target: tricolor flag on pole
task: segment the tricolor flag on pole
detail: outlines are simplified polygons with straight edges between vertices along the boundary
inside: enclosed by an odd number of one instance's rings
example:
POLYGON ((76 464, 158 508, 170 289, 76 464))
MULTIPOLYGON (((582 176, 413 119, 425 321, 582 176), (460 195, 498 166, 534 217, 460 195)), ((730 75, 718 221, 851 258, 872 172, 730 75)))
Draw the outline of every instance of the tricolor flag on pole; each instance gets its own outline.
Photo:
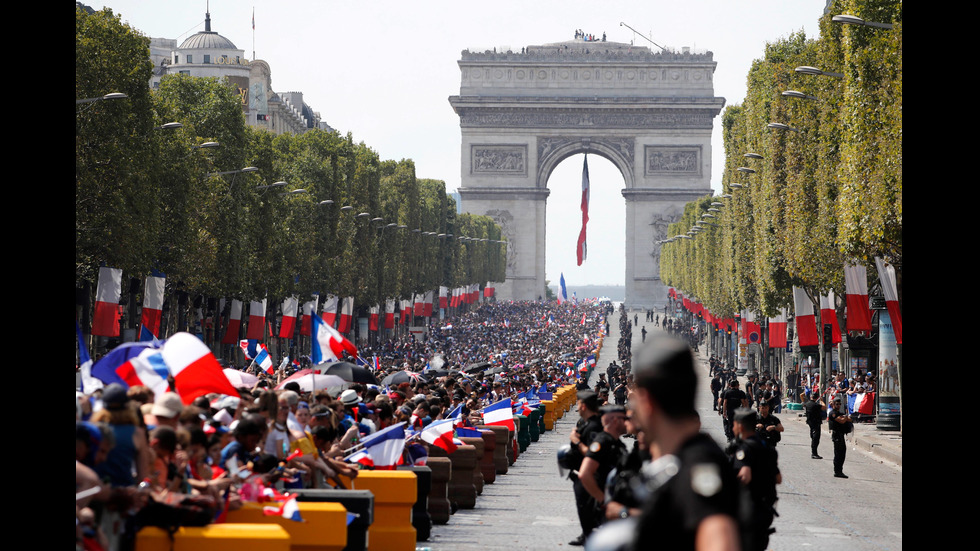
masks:
POLYGON ((254 339, 244 339, 239 341, 239 346, 242 350, 246 360, 251 360, 255 358, 258 354, 259 349, 258 346, 258 341, 254 339))
POLYGON ((794 286, 793 290, 796 325, 800 346, 814 346, 819 344, 819 339, 813 309, 813 303, 807 295, 804 289, 794 286))
POLYGON ((434 291, 428 291, 425 293, 423 315, 425 317, 431 317, 433 312, 434 291))
POLYGON ((233 344, 239 340, 238 336, 240 331, 240 327, 242 314, 242 308, 243 304, 240 300, 233 299, 231 302, 229 318, 225 334, 222 340, 222 344, 233 344))
POLYGON ((261 301, 250 301, 248 326, 246 334, 246 338, 260 340, 264 339, 265 329, 266 298, 261 301))
POLYGON ((384 329, 393 329, 394 327, 395 299, 386 299, 386 306, 384 324, 384 329))
POLYGON ((355 462, 381 470, 394 470, 404 450, 406 434, 404 430, 405 422, 401 422, 376 432, 362 439, 362 448, 344 458, 349 462, 355 462))
POLYGON ((341 334, 346 333, 351 329, 352 323, 352 318, 354 306, 354 297, 345 297, 341 304, 341 311, 338 323, 338 330, 341 334))
POLYGON ((338 304, 338 297, 331 295, 327 295, 322 310, 322 320, 329 325, 333 326, 335 322, 338 304))
POLYGON ((425 442, 443 449, 448 453, 453 453, 458 448, 453 441, 454 419, 449 418, 443 420, 435 421, 426 426, 419 434, 420 438, 425 442))
POLYGON ((897 282, 894 268, 891 264, 876 256, 875 260, 883 293, 884 293, 886 304, 889 314, 897 344, 902 344, 902 321, 900 307, 898 300, 897 287, 897 282))
POLYGON ((379 308, 378 304, 373 306, 369 307, 369 327, 368 327, 370 331, 379 331, 379 308))
POLYGON ((296 318, 298 313, 298 297, 287 297, 283 302, 282 307, 283 314, 279 334, 279 338, 285 338, 292 339, 294 335, 296 318))
POLYGON ((589 220, 589 215, 590 185, 586 153, 583 165, 582 182, 582 194, 580 207, 582 214, 582 225, 577 244, 577 265, 580 266, 587 257, 586 232, 587 224, 589 220))
POLYGON ((867 278, 867 271, 863 265, 853 264, 844 265, 846 300, 846 322, 845 326, 847 331, 871 332, 871 315, 869 305, 867 278))
POLYGON ((311 336, 311 317, 317 314, 316 313, 318 304, 318 296, 315 295, 313 301, 308 301, 303 304, 303 315, 301 323, 300 334, 303 336, 311 336))
POLYGON ((564 277, 562 271, 560 278, 560 287, 557 299, 558 304, 562 304, 563 302, 567 301, 567 291, 565 282, 564 277))
POLYGON ((414 306, 413 317, 422 317, 424 312, 424 292, 419 294, 414 294, 414 306))
POLYGON ((119 310, 118 306, 121 294, 121 282, 122 270, 117 268, 99 267, 99 278, 96 293, 91 335, 114 337, 119 336, 119 310))
POLYGON ((820 308, 821 325, 831 325, 831 344, 837 344, 841 342, 841 333, 836 314, 835 304, 836 304, 835 296, 832 290, 825 296, 820 297, 820 308))
POLYGON ((495 293, 495 289, 492 282, 488 281, 484 289, 484 296, 485 298, 489 298, 493 297, 495 293))
POLYGON ((280 516, 287 519, 298 522, 304 522, 301 516, 297 502, 297 495, 289 495, 278 507, 268 506, 263 507, 263 514, 267 516, 280 516))
POLYGON ((145 279, 141 320, 140 341, 148 341, 160 338, 160 330, 162 310, 164 300, 165 280, 164 274, 157 272, 145 279))
POLYGON ((761 328, 755 321, 755 313, 747 310, 742 310, 742 324, 747 343, 752 344, 761 344, 761 328))
POLYGON ((311 359, 313 364, 317 365, 325 361, 338 361, 342 355, 343 351, 347 351, 353 356, 357 357, 357 350, 355 346, 342 335, 339 331, 323 321, 317 318, 313 318, 313 327, 312 350, 311 359))
POLYGON ((787 321, 786 308, 780 308, 780 314, 775 317, 769 318, 769 348, 785 348, 787 345, 787 321))
POLYGON ((448 288, 444 286, 439 286, 439 308, 443 309, 448 308, 449 304, 448 303, 448 288))
POLYGON ((510 397, 485 407, 482 412, 484 424, 493 425, 505 426, 512 430, 516 430, 513 418, 512 406, 510 397))
POLYGON ((263 371, 269 375, 274 374, 275 370, 273 361, 269 353, 267 348, 264 344, 260 344, 259 349, 254 361, 263 371))

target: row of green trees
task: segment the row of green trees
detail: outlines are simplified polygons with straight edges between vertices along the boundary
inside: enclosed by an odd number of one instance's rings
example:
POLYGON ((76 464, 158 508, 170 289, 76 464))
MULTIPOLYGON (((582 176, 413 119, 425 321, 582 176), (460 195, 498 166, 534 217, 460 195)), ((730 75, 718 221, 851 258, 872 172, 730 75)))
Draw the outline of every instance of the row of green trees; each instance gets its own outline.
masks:
POLYGON ((269 298, 270 307, 287 295, 306 297, 315 292, 354 296, 357 304, 367 305, 432 289, 503 280, 505 252, 499 227, 488 217, 457 213, 442 181, 417 178, 412 160, 382 161, 370 147, 334 132, 311 130, 301 135, 276 135, 246 126, 240 99, 225 82, 179 75, 164 77, 158 90, 150 91, 149 40, 107 10, 91 13, 76 9, 76 98, 95 98, 110 92, 124 92, 129 98, 76 104, 76 285, 83 304, 90 300, 100 264, 123 269, 125 277, 138 281, 155 269, 167 274, 167 296, 254 299, 269 298), (181 128, 163 128, 163 124, 179 121, 181 128))
POLYGON ((867 266, 870 282, 877 281, 874 257, 881 257, 895 266, 901 300, 902 230, 902 4, 900 0, 836 0, 820 21, 820 39, 809 39, 801 32, 766 46, 764 58, 755 61, 749 73, 747 96, 742 104, 729 106, 722 115, 726 158, 723 176, 724 197, 703 198, 687 205, 682 219, 669 228, 669 236, 692 235, 662 245, 661 278, 699 299, 714 315, 731 316, 745 308, 773 317, 780 307, 792 305, 792 286, 804 287, 814 301, 831 290, 844 297, 844 263, 855 262, 867 266), (830 20, 836 14, 852 14, 869 21, 893 23, 892 30, 840 24, 830 20), (810 75, 794 70, 803 65, 845 75, 841 78, 810 75), (811 98, 784 97, 787 90, 800 91, 811 98), (791 129, 770 128, 769 123, 781 123, 791 129))

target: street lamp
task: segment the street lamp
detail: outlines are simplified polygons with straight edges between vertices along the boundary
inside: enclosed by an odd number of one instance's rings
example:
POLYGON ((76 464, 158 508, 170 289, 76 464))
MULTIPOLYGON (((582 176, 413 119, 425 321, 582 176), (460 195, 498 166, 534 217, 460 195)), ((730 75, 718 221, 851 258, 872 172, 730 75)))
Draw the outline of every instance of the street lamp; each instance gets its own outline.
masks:
POLYGON ((258 190, 262 190, 277 187, 282 187, 288 185, 288 183, 284 181, 279 181, 272 184, 266 185, 258 186, 254 189, 258 190))
POLYGON ((754 174, 756 171, 753 169, 746 167, 738 167, 736 170, 743 173, 750 174, 754 174))
POLYGON ((176 122, 170 122, 159 126, 154 127, 154 129, 175 129, 183 127, 182 123, 176 122))
POLYGON ((207 174, 208 177, 212 176, 233 174, 246 173, 256 172, 260 170, 253 166, 249 166, 238 170, 224 171, 208 173, 207 174))
POLYGON ((748 152, 743 155, 743 157, 752 159, 756 159, 760 160, 764 158, 763 156, 757 153, 752 152, 748 152))
POLYGON ((843 74, 839 73, 824 71, 815 67, 809 66, 799 66, 794 69, 795 71, 800 73, 818 76, 828 76, 838 78, 844 78, 843 74))
POLYGON ((109 93, 102 96, 91 98, 80 99, 76 100, 76 105, 93 102, 106 100, 123 99, 128 98, 127 94, 119 92, 109 93))
POLYGON ((345 205, 340 208, 340 211, 345 212, 353 211, 354 207, 349 205, 345 205))
POLYGON ((797 132, 799 132, 799 130, 795 128, 782 123, 773 122, 773 123, 766 124, 768 128, 779 130, 787 130, 797 132))
POLYGON ((213 141, 209 141, 198 145, 191 146, 191 150, 202 149, 206 149, 215 148, 221 145, 217 142, 213 141))
POLYGON ((320 206, 331 205, 335 203, 333 202, 335 201, 327 199, 329 200, 320 201, 318 204, 320 206))
POLYGON ((832 21, 837 23, 859 25, 887 29, 893 29, 893 24, 867 21, 854 15, 844 14, 832 16, 832 21))
POLYGON ((815 96, 810 95, 794 90, 788 90, 781 93, 781 96, 788 97, 803 99, 817 100, 818 98, 815 96))

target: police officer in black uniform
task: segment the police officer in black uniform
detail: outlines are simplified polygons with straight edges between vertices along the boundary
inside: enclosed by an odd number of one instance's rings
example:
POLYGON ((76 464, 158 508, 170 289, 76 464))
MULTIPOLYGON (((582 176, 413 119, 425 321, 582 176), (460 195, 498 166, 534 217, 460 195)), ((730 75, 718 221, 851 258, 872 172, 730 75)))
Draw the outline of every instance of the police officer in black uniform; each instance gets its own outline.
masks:
POLYGON ((842 407, 840 398, 835 398, 833 402, 833 407, 829 412, 828 417, 834 449, 834 476, 838 478, 848 478, 842 470, 846 455, 846 446, 844 438, 848 431, 847 424, 851 422, 851 418, 845 411, 841 411, 842 407))
POLYGON ((747 408, 740 408, 735 414, 733 429, 736 436, 732 452, 732 464, 737 477, 742 484, 739 505, 739 523, 742 530, 743 551, 764 551, 767 546, 770 534, 775 531, 771 526, 775 514, 774 505, 777 499, 776 485, 781 482, 776 451, 768 445, 757 429, 760 420, 756 412, 747 408))
POLYGON ((626 446, 620 439, 626 432, 625 420, 626 414, 626 408, 621 405, 604 405, 599 408, 603 430, 594 437, 591 443, 579 470, 579 477, 584 488, 593 500, 594 510, 597 525, 601 524, 604 518, 605 488, 608 475, 617 464, 622 456, 626 454, 626 446))
POLYGON ((681 340, 664 335, 655 337, 638 352, 635 363, 636 392, 632 401, 632 411, 658 458, 642 468, 644 499, 643 514, 637 519, 633 548, 638 550, 651 548, 675 550, 704 549, 707 544, 715 549, 734 550, 739 547, 739 533, 736 518, 738 484, 727 457, 710 436, 700 432, 701 424, 694 405, 697 382, 691 349, 681 340))
POLYGON ((785 430, 779 419, 771 413, 771 403, 765 393, 758 405, 758 420, 755 429, 765 441, 769 447, 775 450, 778 443, 781 439, 781 433, 785 430))
MULTIPOLYGON (((596 435, 602 432, 602 426, 598 411, 598 397, 595 392, 586 389, 577 392, 577 406, 580 418, 570 436, 573 458, 570 463, 573 469, 578 469, 596 435)), ((573 471, 570 477, 573 481, 573 489, 576 501, 576 507, 583 533, 569 543, 580 547, 596 526, 595 502, 584 487, 577 473, 573 471)))
POLYGON ((803 402, 803 407, 805 414, 806 422, 810 429, 811 445, 811 458, 816 459, 823 459, 818 453, 818 449, 820 438, 821 425, 823 420, 826 415, 825 412, 827 407, 821 396, 812 392, 807 401, 803 402))
POLYGON ((733 377, 730 382, 730 388, 722 395, 722 412, 726 437, 731 440, 735 437, 732 428, 735 410, 742 407, 749 407, 748 399, 745 393, 739 389, 739 383, 737 379, 733 377))

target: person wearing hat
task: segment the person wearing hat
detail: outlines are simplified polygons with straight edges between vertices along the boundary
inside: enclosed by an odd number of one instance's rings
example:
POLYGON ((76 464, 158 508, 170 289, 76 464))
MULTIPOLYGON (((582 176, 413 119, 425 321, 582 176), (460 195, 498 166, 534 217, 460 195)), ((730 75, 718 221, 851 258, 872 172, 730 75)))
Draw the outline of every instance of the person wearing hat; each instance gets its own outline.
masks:
POLYGON ((625 420, 626 416, 626 408, 621 405, 603 405, 599 410, 603 430, 595 436, 590 444, 579 469, 579 477, 583 487, 593 500, 594 512, 597 524, 601 524, 604 517, 605 495, 606 480, 610 472, 627 452, 625 444, 620 439, 626 432, 625 420))
MULTIPOLYGON (((775 514, 774 505, 777 499, 776 485, 781 483, 781 475, 778 468, 776 450, 768 444, 757 428, 762 422, 759 415, 753 410, 746 408, 736 410, 733 428, 736 438, 732 452, 732 464, 737 477, 741 483, 742 492, 746 492, 748 499, 741 500, 742 507, 739 512, 739 520, 742 530, 743 551, 763 551, 767 548, 771 526, 775 514)), ((760 402, 760 407, 769 407, 765 402, 760 402)))
POLYGON ((602 432, 602 426, 598 411, 598 397, 595 392, 586 389, 577 391, 577 408, 580 418, 570 436, 573 458, 570 463, 573 469, 570 477, 573 481, 573 487, 580 524, 582 528, 582 534, 570 542, 570 545, 581 546, 596 527, 596 520, 594 499, 585 488, 576 472, 589 449, 589 446, 596 435, 602 432))
POLYGON ((135 405, 130 403, 126 389, 118 383, 112 383, 105 388, 102 395, 103 408, 92 415, 92 421, 108 423, 114 435, 116 444, 112 448, 103 462, 96 466, 95 470, 101 479, 108 478, 113 487, 131 486, 148 475, 150 467, 150 453, 146 431, 140 424, 140 420, 137 415, 135 405))
POLYGON ((842 468, 846 457, 846 446, 844 437, 849 431, 851 421, 851 417, 846 413, 846 410, 842 411, 842 400, 839 396, 834 398, 832 408, 828 414, 828 423, 830 427, 834 451, 834 477, 841 478, 849 478, 843 472, 842 468))
POLYGON ((171 392, 166 392, 157 396, 151 409, 149 418, 145 418, 148 427, 164 426, 168 426, 176 430, 178 428, 179 417, 183 409, 183 404, 178 394, 171 392))
POLYGON ((739 389, 739 383, 737 378, 733 377, 730 382, 730 388, 722 395, 722 412, 726 437, 731 440, 735 437, 732 428, 735 410, 740 407, 749 407, 749 400, 745 392, 739 389))
POLYGON ((657 542, 657 548, 676 550, 695 549, 737 550, 739 546, 739 531, 737 522, 738 484, 727 457, 710 435, 701 432, 701 423, 695 407, 697 380, 694 357, 689 345, 674 337, 659 334, 637 352, 634 365, 636 389, 631 399, 632 413, 646 437, 656 461, 644 466, 643 476, 647 481, 642 515, 636 520, 633 547, 637 549, 649 548, 651 542, 657 542))

